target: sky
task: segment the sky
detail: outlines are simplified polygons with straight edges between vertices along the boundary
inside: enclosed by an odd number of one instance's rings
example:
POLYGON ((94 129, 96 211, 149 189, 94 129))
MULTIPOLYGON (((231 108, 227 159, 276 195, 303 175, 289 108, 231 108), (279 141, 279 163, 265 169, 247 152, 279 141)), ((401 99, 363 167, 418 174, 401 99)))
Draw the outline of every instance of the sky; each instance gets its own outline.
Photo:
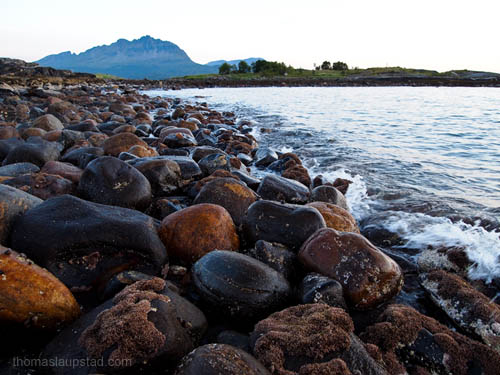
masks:
POLYGON ((305 1, 257 0, 233 1, 219 0, 205 1, 187 0, 88 0, 84 1, 64 0, 0 0, 0 56, 35 61, 47 55, 68 51, 79 53, 98 45, 110 44, 121 38, 131 40, 146 35, 175 43, 196 62, 201 63, 222 59, 227 60, 260 57, 270 61, 279 61, 297 67, 310 69, 324 61, 343 61, 351 67, 397 66, 445 71, 456 69, 478 70, 500 72, 500 43, 500 0, 432 0, 409 1, 405 0, 310 0, 305 1))

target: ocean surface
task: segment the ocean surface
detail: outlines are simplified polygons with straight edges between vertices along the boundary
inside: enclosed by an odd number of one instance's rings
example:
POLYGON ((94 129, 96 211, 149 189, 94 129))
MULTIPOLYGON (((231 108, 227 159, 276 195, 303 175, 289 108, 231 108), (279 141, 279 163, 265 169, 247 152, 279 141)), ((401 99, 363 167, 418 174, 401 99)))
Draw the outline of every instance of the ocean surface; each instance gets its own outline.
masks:
POLYGON ((284 152, 294 152, 300 156, 312 177, 320 174, 332 181, 338 177, 347 178, 354 182, 349 188, 347 195, 348 202, 364 233, 393 233, 402 241, 390 247, 393 253, 398 250, 408 261, 413 261, 420 251, 429 247, 463 247, 475 265, 468 271, 471 279, 481 278, 489 282, 500 275, 500 88, 424 88, 402 87, 331 88, 236 88, 190 89, 175 91, 148 91, 148 95, 180 98, 193 102, 205 102, 218 111, 232 111, 241 119, 252 121, 259 144, 284 152), (261 134, 260 128, 272 129, 271 134, 261 134))

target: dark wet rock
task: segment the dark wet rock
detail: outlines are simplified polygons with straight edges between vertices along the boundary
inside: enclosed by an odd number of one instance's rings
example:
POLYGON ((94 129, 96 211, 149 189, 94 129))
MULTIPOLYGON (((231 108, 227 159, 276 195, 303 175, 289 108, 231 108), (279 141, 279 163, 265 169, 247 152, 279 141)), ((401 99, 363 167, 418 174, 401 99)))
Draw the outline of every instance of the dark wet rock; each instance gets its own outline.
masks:
POLYGON ((97 127, 99 131, 111 137, 112 136, 114 135, 113 131, 117 128, 123 125, 123 121, 108 121, 110 122, 106 122, 98 124, 97 127))
POLYGON ((260 167, 266 167, 270 165, 272 163, 278 160, 278 156, 276 152, 274 150, 267 148, 259 148, 255 153, 254 159, 255 161, 255 166, 260 167))
POLYGON ((370 309, 388 300, 397 294, 401 290, 403 283, 402 271, 396 262, 382 252, 361 235, 353 233, 339 232, 330 228, 317 230, 303 245, 299 253, 299 260, 307 270, 319 273, 332 278, 340 282, 344 289, 344 294, 349 303, 356 309, 370 309))
POLYGON ((353 374, 386 375, 387 373, 368 353, 361 342, 353 333, 354 328, 352 320, 343 309, 332 307, 325 304, 307 304, 291 307, 271 315, 257 324, 251 336, 254 346, 253 350, 256 357, 274 374, 330 374, 349 375, 353 374))
POLYGON ((47 136, 53 134, 55 138, 55 140, 63 145, 64 150, 66 150, 78 143, 86 141, 86 135, 87 134, 71 130, 65 129, 61 131, 51 132, 46 135, 47 136))
POLYGON ((246 334, 231 330, 224 330, 218 334, 216 339, 217 343, 222 344, 230 345, 237 348, 243 350, 248 353, 251 353, 250 340, 249 336, 246 334))
POLYGON ((463 247, 446 247, 429 247, 418 254, 417 262, 420 270, 423 272, 429 272, 435 270, 445 270, 457 273, 466 278, 468 269, 472 266, 472 262, 469 259, 463 247))
POLYGON ((80 122, 82 123, 69 125, 65 129, 70 130, 81 132, 88 132, 86 131, 95 132, 99 132, 97 125, 91 122, 80 122))
POLYGON ((209 176, 203 178, 195 182, 192 182, 188 190, 188 196, 194 199, 206 184, 216 179, 221 178, 226 178, 233 179, 239 182, 239 178, 230 172, 226 170, 219 169, 217 170, 209 176))
POLYGON ((121 161, 126 161, 136 159, 140 158, 139 157, 130 153, 126 152, 122 152, 118 155, 118 159, 123 160, 121 161))
POLYGON ((90 162, 82 174, 78 187, 78 192, 82 198, 95 202, 110 205, 144 210, 148 207, 151 201, 151 185, 145 176, 135 168, 124 162, 114 157, 108 156, 104 156, 90 162))
POLYGON ((60 130, 64 129, 64 127, 60 120, 58 118, 51 114, 47 114, 37 118, 33 123, 32 127, 46 130, 44 131, 60 130))
POLYGON ((28 162, 41 167, 50 160, 58 160, 60 156, 60 144, 45 141, 41 139, 30 138, 28 141, 11 149, 3 161, 3 165, 5 165, 23 162, 28 162))
POLYGON ((243 222, 243 232, 247 240, 252 244, 259 240, 271 242, 277 242, 296 250, 317 230, 326 227, 325 222, 319 211, 311 207, 307 207, 296 205, 284 204, 271 201, 261 200, 252 204, 249 208, 243 222))
POLYGON ((347 204, 347 201, 342 193, 332 186, 323 185, 313 189, 311 193, 311 201, 317 201, 330 203, 338 206, 348 211, 350 210, 347 204))
POLYGON ((45 138, 45 136, 47 133, 45 130, 36 128, 27 128, 22 131, 21 135, 23 139, 27 139, 31 137, 41 137, 45 138))
POLYGON ((93 160, 99 157, 104 155, 103 149, 99 147, 82 147, 70 151, 66 153, 61 157, 60 161, 70 163, 82 169, 83 169, 93 160))
MULTIPOLYGON (((198 342, 191 327, 198 327, 200 323, 191 319, 204 316, 196 307, 169 290, 164 280, 156 278, 150 280, 139 281, 127 287, 112 299, 95 308, 59 334, 44 350, 42 358, 56 358, 69 361, 88 360, 71 370, 72 374, 88 374, 116 372, 125 373, 150 373, 155 370, 166 370, 194 348, 198 342), (189 311, 185 311, 186 305, 180 306, 180 298, 189 306, 189 311), (102 359, 101 363, 87 359, 102 359)), ((50 368, 53 374, 67 374, 67 368, 55 366, 50 368)))
POLYGON ((36 165, 31 163, 25 162, 10 164, 0 167, 0 176, 15 177, 20 176, 25 174, 36 173, 40 171, 40 168, 36 165))
POLYGON ((231 173, 236 177, 240 179, 243 182, 250 188, 255 191, 257 190, 261 182, 259 179, 252 176, 246 173, 244 173, 238 170, 233 170, 231 173))
POLYGON ((312 273, 305 276, 298 289, 298 295, 301 303, 305 304, 318 303, 324 303, 333 307, 338 307, 347 310, 347 306, 343 296, 343 289, 341 284, 337 281, 328 277, 316 273, 312 273))
POLYGON ((10 138, 6 139, 0 139, 0 160, 3 160, 8 154, 12 149, 22 144, 24 144, 24 140, 17 138, 10 138))
POLYGON ((430 373, 442 375, 449 374, 465 375, 476 374, 492 375, 497 374, 500 367, 500 355, 492 349, 485 345, 470 339, 446 327, 430 317, 421 314, 409 306, 399 305, 389 305, 380 316, 377 323, 367 328, 361 335, 364 342, 377 348, 388 371, 392 374, 406 373, 414 369, 418 366, 425 369, 430 373))
POLYGON ((28 211, 17 220, 12 228, 11 243, 12 248, 22 250, 39 265, 46 268, 69 287, 74 287, 83 291, 98 287, 115 273, 129 269, 133 269, 155 275, 167 260, 166 250, 157 234, 155 223, 152 218, 137 211, 119 207, 107 206, 82 200, 69 195, 65 195, 47 200, 28 211))
POLYGON ((458 276, 442 270, 437 270, 429 273, 420 275, 420 280, 423 287, 429 294, 433 302, 441 309, 460 327, 466 332, 481 338, 484 343, 500 353, 500 307, 497 303, 492 303, 490 299, 475 289, 463 279, 458 276))
POLYGON ((155 199, 151 205, 146 212, 149 215, 159 220, 163 220, 167 216, 173 213, 181 210, 191 205, 191 202, 188 198, 184 197, 173 196, 173 197, 155 199))
POLYGON ((18 189, 4 185, 0 185, 0 244, 6 245, 13 225, 17 219, 30 209, 42 203, 42 200, 32 195, 18 189))
POLYGON ((247 255, 248 255, 262 262, 282 274, 287 280, 291 280, 296 271, 296 254, 283 245, 278 243, 272 243, 260 240, 255 243, 253 248, 247 251, 247 255))
POLYGON ((296 181, 273 175, 267 175, 262 180, 257 192, 263 199, 300 204, 305 203, 309 201, 310 191, 306 186, 296 181))
POLYGON ((162 156, 172 156, 189 157, 189 151, 185 149, 174 149, 166 148, 166 145, 165 148, 160 150, 159 153, 162 156))
POLYGON ((103 289, 100 293, 101 300, 107 300, 112 298, 126 287, 133 284, 138 281, 149 280, 153 278, 153 276, 136 271, 128 270, 114 275, 107 283, 103 288, 103 289))
POLYGON ((170 256, 184 265, 191 265, 206 254, 216 249, 231 250, 237 250, 239 247, 239 238, 237 234, 236 229, 230 215, 222 206, 211 204, 197 204, 167 216, 162 222, 159 231, 160 237, 165 245, 170 256))
POLYGON ((348 211, 340 207, 330 203, 322 202, 311 202, 306 205, 317 209, 321 214, 325 220, 327 227, 340 231, 347 232, 361 233, 360 232, 355 219, 348 211))
POLYGON ((204 158, 205 157, 212 154, 221 154, 221 150, 217 148, 209 146, 199 146, 194 149, 192 155, 193 160, 197 162, 204 158))
POLYGON ((289 283, 279 272, 249 256, 230 251, 215 250, 205 255, 193 265, 192 274, 194 286, 209 310, 217 315, 221 314, 227 317, 254 320, 262 317, 282 307, 287 300, 291 291, 289 283))
POLYGON ((134 134, 130 133, 119 133, 105 140, 102 146, 105 154, 113 156, 118 156, 122 152, 126 152, 132 147, 137 145, 147 147, 146 143, 134 134))
POLYGON ((279 156, 279 159, 268 166, 269 169, 281 173, 288 169, 297 165, 301 165, 302 163, 301 161, 297 155, 292 153, 284 153, 279 156))
POLYGON ((221 344, 208 344, 197 348, 186 356, 176 370, 175 375, 197 375, 201 374, 212 375, 233 375, 237 374, 254 375, 270 375, 269 371, 258 361, 254 357, 242 350, 229 345, 221 344))
POLYGON ((206 156, 197 162, 204 175, 204 176, 208 176, 215 172, 215 171, 220 169, 230 171, 231 167, 230 157, 224 153, 220 152, 216 154, 211 154, 206 156))
POLYGON ((67 179, 74 183, 78 183, 81 177, 83 170, 69 163, 65 163, 57 161, 50 161, 44 165, 40 172, 48 174, 58 175, 67 179))
POLYGON ((57 175, 48 174, 40 172, 16 177, 3 182, 3 184, 17 188, 44 200, 54 197, 66 194, 72 194, 75 189, 73 182, 67 179, 57 175))
POLYGON ((0 324, 14 325, 53 330, 76 319, 80 314, 80 308, 70 291, 56 277, 46 270, 38 266, 21 254, 0 245, 0 324))
POLYGON ((197 163, 191 158, 186 156, 170 155, 161 156, 148 158, 143 158, 129 161, 130 164, 133 165, 140 162, 152 160, 170 160, 176 162, 179 166, 181 171, 182 179, 187 181, 201 176, 202 173, 197 163))
POLYGON ((217 138, 210 134, 210 131, 206 130, 202 130, 197 132, 195 137, 197 142, 199 146, 207 146, 214 147, 216 146, 218 142, 217 138))
POLYGON ((251 164, 253 162, 253 158, 247 154, 239 153, 238 152, 237 157, 243 164, 247 166, 251 164))
POLYGON ((159 135, 160 141, 164 144, 171 148, 191 147, 198 145, 197 141, 190 130, 185 128, 167 127, 162 129, 159 135))
POLYGON ((206 203, 210 203, 219 205, 223 207, 228 211, 236 226, 240 225, 249 206, 256 201, 258 197, 256 193, 241 182, 231 178, 217 178, 205 184, 196 197, 193 204, 206 203))
POLYGON ((171 116, 173 120, 179 119, 184 117, 186 113, 182 107, 177 107, 174 111, 171 116))
POLYGON ((176 162, 166 159, 155 159, 151 160, 145 159, 147 160, 138 160, 134 165, 149 181, 152 189, 153 195, 158 197, 163 196, 170 195, 184 185, 184 181, 182 179, 180 167, 176 162))

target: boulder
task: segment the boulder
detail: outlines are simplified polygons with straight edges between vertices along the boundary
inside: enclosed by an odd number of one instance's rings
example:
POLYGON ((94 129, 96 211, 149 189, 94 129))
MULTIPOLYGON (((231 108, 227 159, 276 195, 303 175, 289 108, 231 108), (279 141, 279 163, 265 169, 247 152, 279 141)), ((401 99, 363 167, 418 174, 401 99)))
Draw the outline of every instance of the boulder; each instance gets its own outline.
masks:
POLYGON ((40 172, 48 174, 57 175, 69 180, 72 182, 77 184, 79 181, 83 172, 83 170, 71 164, 57 161, 49 161, 41 168, 40 172))
POLYGON ((144 160, 138 160, 134 165, 149 181, 152 189, 153 195, 158 197, 170 195, 184 185, 184 180, 182 180, 181 171, 179 166, 176 162, 166 159, 146 159, 144 160))
POLYGON ((91 290, 106 282, 115 273, 128 269, 133 269, 154 275, 158 273, 167 260, 166 250, 158 236, 154 219, 137 211, 119 207, 107 206, 82 200, 73 196, 66 195, 50 199, 29 210, 16 221, 12 229, 11 242, 12 248, 22 250, 39 265, 46 268, 69 287, 74 287, 81 291, 91 290))
POLYGON ((307 169, 301 165, 296 165, 294 166, 289 168, 282 172, 282 177, 294 180, 299 182, 309 188, 311 186, 312 182, 307 169))
POLYGON ((78 184, 78 192, 82 198, 98 203, 116 206, 131 208, 139 210, 145 210, 151 202, 152 194, 151 189, 151 185, 146 177, 135 168, 125 162, 110 156, 104 156, 90 162, 85 169, 78 184))
POLYGON ((283 245, 278 243, 272 243, 260 240, 255 243, 255 246, 247 251, 246 254, 262 262, 282 274, 287 280, 291 280, 296 271, 297 255, 283 245))
POLYGON ((296 205, 286 204, 265 200, 261 200, 254 203, 250 206, 244 219, 242 227, 245 237, 250 244, 254 244, 258 240, 281 243, 296 251, 311 235, 319 229, 327 227, 325 222, 319 211, 314 208, 296 205))
POLYGON ((325 220, 327 227, 340 231, 347 232, 361 233, 354 218, 348 211, 336 205, 330 203, 322 202, 312 202, 307 204, 307 206, 316 208, 321 214, 325 220))
POLYGON ((335 187, 326 185, 322 185, 317 187, 312 190, 311 195, 311 201, 327 202, 338 206, 348 211, 350 211, 345 196, 339 191, 335 187))
POLYGON ((60 282, 56 277, 46 270, 38 266, 24 256, 0 245, 0 322, 9 325, 16 324, 41 329, 54 330, 63 325, 70 323, 80 315, 80 308, 72 294, 65 285, 60 282))
POLYGON ((128 161, 129 164, 134 165, 137 163, 140 163, 144 161, 155 160, 168 160, 176 162, 180 167, 182 179, 188 181, 201 176, 202 173, 197 163, 191 158, 186 156, 170 155, 166 155, 162 156, 146 158, 142 158, 128 161))
POLYGON ((20 176, 26 174, 35 173, 40 171, 40 168, 36 165, 31 163, 25 162, 10 164, 0 167, 0 176, 9 177, 15 177, 20 176))
POLYGON ((224 153, 220 152, 219 153, 209 154, 197 162, 204 176, 208 176, 212 174, 217 170, 222 170, 231 171, 231 166, 230 157, 224 153))
POLYGON ((59 130, 63 130, 64 128, 63 124, 61 122, 58 118, 51 114, 47 114, 37 118, 33 123, 33 127, 35 128, 42 129, 46 131, 59 130))
POLYGON ((237 234, 236 229, 230 215, 223 207, 212 204, 197 204, 171 214, 164 218, 159 229, 159 235, 166 247, 169 255, 184 265, 189 266, 206 254, 216 249, 231 250, 237 250, 239 247, 239 238, 237 234))
POLYGON ((221 344, 208 344, 197 348, 182 359, 181 363, 176 370, 175 375, 197 375, 201 374, 208 375, 233 375, 237 374, 254 375, 270 375, 270 372, 258 361, 254 357, 242 350, 229 345, 221 344))
POLYGON ((299 286, 298 291, 298 296, 302 304, 323 303, 333 307, 338 307, 347 310, 347 306, 343 296, 343 289, 341 284, 337 281, 328 277, 315 273, 311 273, 306 275, 299 286))
POLYGON ((106 155, 117 156, 122 152, 126 152, 132 147, 137 145, 140 146, 147 147, 146 143, 134 134, 125 132, 117 134, 105 140, 103 144, 103 150, 106 155))
POLYGON ((68 150, 60 159, 61 162, 67 162, 72 164, 82 169, 86 167, 89 162, 99 157, 104 155, 103 149, 99 147, 81 147, 72 150, 68 150))
POLYGON ((41 168, 46 162, 54 160, 58 160, 60 156, 60 145, 54 142, 49 142, 36 137, 30 139, 24 143, 17 146, 11 149, 3 161, 3 165, 5 165, 23 162, 28 162, 36 165, 41 168))
POLYGON ((282 177, 271 175, 267 175, 262 180, 257 191, 257 192, 263 199, 290 203, 301 204, 309 201, 310 191, 306 186, 299 182, 282 177))
POLYGON ((194 264, 192 270, 193 284, 207 308, 215 314, 237 319, 243 319, 253 321, 281 308, 286 303, 291 291, 289 283, 280 273, 253 258, 236 252, 216 250, 205 255, 194 264))
POLYGON ((40 172, 28 175, 24 175, 13 178, 3 182, 3 184, 17 188, 44 200, 54 197, 66 194, 71 194, 74 192, 75 188, 74 184, 69 180, 57 175, 53 175, 40 172))
POLYGON ((382 252, 361 235, 355 233, 339 232, 330 228, 317 230, 303 245, 299 253, 299 260, 308 271, 316 272, 334 279, 341 283, 344 289, 344 294, 349 303, 356 309, 370 309, 388 300, 397 294, 401 290, 403 283, 402 271, 396 262, 382 252))
POLYGON ((240 225, 249 206, 257 200, 258 196, 255 192, 250 189, 243 183, 232 178, 217 178, 204 185, 194 200, 194 204, 207 203, 217 204, 225 208, 230 214, 236 226, 240 225))
POLYGON ((14 222, 28 210, 42 203, 42 200, 32 195, 18 189, 4 185, 0 185, 0 244, 6 245, 14 222))
POLYGON ((254 158, 255 162, 255 166, 260 167, 266 167, 270 165, 272 163, 278 160, 278 156, 276 152, 273 150, 269 148, 258 148, 256 151, 254 158))
POLYGON ((195 146, 198 144, 195 138, 189 129, 172 127, 168 127, 161 130, 160 137, 159 137, 162 143, 166 145, 171 148, 190 147, 195 146))

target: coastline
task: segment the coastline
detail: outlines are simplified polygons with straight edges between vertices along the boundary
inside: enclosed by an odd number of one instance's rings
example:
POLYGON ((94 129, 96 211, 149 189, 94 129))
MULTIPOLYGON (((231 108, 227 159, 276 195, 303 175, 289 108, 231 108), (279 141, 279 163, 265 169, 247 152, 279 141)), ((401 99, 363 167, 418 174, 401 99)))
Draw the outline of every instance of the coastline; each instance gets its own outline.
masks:
MULTIPOLYGON (((198 314, 199 311, 187 304, 194 301, 207 314, 210 323, 219 322, 216 316, 228 317, 238 322, 226 325, 222 332, 238 329, 243 330, 245 338, 230 335, 231 340, 208 335, 208 342, 233 345, 239 339, 252 348, 250 351, 266 364, 279 365, 266 357, 263 341, 262 348, 247 335, 254 325, 272 313, 295 307, 296 310, 287 310, 291 315, 277 315, 254 329, 253 336, 266 337, 266 326, 282 328, 284 320, 293 327, 292 318, 298 322, 297 325, 312 325, 308 329, 313 331, 318 329, 308 320, 300 321, 300 317, 314 312, 327 327, 330 321, 339 320, 346 323, 336 338, 339 342, 349 336, 350 345, 318 348, 325 356, 340 350, 346 354, 338 358, 350 370, 370 371, 364 373, 393 373, 392 370, 433 371, 437 368, 440 374, 453 369, 459 374, 461 368, 471 368, 469 364, 477 356, 474 366, 480 366, 486 374, 493 374, 498 363, 498 304, 493 304, 463 279, 464 264, 456 263, 455 273, 434 268, 423 271, 399 265, 387 255, 355 233, 357 225, 346 212, 343 196, 349 188, 349 181, 325 181, 309 176, 297 154, 273 153, 273 150, 260 149, 250 135, 252 128, 250 123, 241 122, 230 113, 218 113, 202 104, 196 106, 172 99, 150 98, 137 93, 136 88, 188 87, 189 83, 205 87, 214 83, 210 81, 196 82, 173 81, 62 81, 54 77, 52 87, 3 92, 3 98, 8 98, 6 106, 14 105, 14 114, 7 109, 3 112, 6 134, 28 139, 29 135, 64 147, 63 154, 75 145, 103 150, 83 158, 67 158, 73 167, 66 171, 61 164, 49 172, 45 169, 46 175, 55 175, 59 189, 50 184, 36 188, 40 181, 24 182, 26 191, 49 194, 63 214, 63 222, 74 220, 81 228, 89 224, 71 215, 64 217, 64 213, 73 207, 68 207, 68 202, 79 208, 90 210, 89 202, 57 198, 63 191, 110 206, 121 206, 122 201, 114 200, 114 195, 97 194, 86 188, 81 176, 90 179, 87 186, 104 183, 100 178, 107 168, 90 171, 89 164, 94 160, 109 158, 135 165, 127 171, 138 169, 150 182, 146 183, 139 177, 140 183, 122 199, 140 217, 133 228, 127 227, 119 235, 128 238, 128 232, 139 228, 147 238, 157 238, 141 226, 141 220, 149 220, 138 213, 145 211, 157 220, 162 220, 163 234, 168 240, 162 240, 168 249, 168 256, 180 263, 170 263, 137 245, 132 251, 161 264, 166 280, 176 285, 170 289, 176 292, 167 296, 175 301, 183 299, 191 314, 198 314), (361 298, 347 285, 334 280, 322 263, 314 258, 314 240, 322 244, 330 241, 321 236, 339 236, 335 241, 343 241, 343 236, 328 230, 321 206, 309 208, 308 203, 321 201, 343 209, 329 207, 337 221, 333 230, 350 233, 345 239, 356 243, 356 249, 379 260, 367 270, 387 267, 391 271, 381 275, 391 282, 383 284, 363 279, 358 282, 370 290, 361 298), (205 227, 216 226, 221 216, 229 216, 228 222, 219 226, 218 232, 211 234, 217 239, 228 239, 223 244, 217 242, 217 246, 227 247, 219 250, 242 250, 242 255, 228 255, 227 252, 213 253, 214 261, 203 253, 195 260, 205 259, 205 263, 196 263, 181 253, 185 250, 174 249, 172 243, 181 236, 177 229, 170 233, 165 218, 200 204, 215 204, 224 210, 218 208, 210 222, 202 224, 205 227), (428 294, 429 306, 437 305, 424 312, 393 304, 392 298, 401 291, 403 277, 410 283, 421 283, 428 294), (216 285, 203 272, 226 272, 219 264, 240 268, 253 284, 246 285, 237 274, 224 274, 226 285, 216 285), (64 123, 63 129, 51 124, 44 127, 33 127, 38 116, 29 115, 33 107, 40 106, 64 123), (247 173, 246 165, 257 164, 268 168, 273 162, 278 173, 272 173, 277 178, 257 179, 247 173), (412 332, 407 338, 398 331, 399 326, 390 324, 402 314, 409 318, 407 329, 412 332), (439 340, 444 334, 450 337, 450 341, 467 346, 467 350, 457 353, 439 340), (460 304, 467 314, 440 312, 447 301, 460 304), (144 185, 156 183, 156 193, 149 192, 149 204, 137 196, 144 185), (470 323, 478 319, 491 330, 479 337, 470 323), (485 321, 481 310, 467 310, 467 306, 476 305, 492 313, 493 321, 485 321), (356 347, 358 358, 364 358, 361 367, 349 361, 350 349, 356 347), (162 163, 161 174, 155 165, 142 165, 151 157, 169 160, 162 163), (228 285, 241 282, 239 293, 244 297, 242 301, 236 293, 230 294, 228 285), (323 277, 304 281, 307 273, 303 268, 321 273, 323 277), (235 298, 236 306, 223 301, 209 291, 215 289, 227 299, 235 298), (398 351, 382 342, 385 336, 402 348, 398 351), (253 288, 269 295, 265 300, 247 291, 253 288), (190 277, 195 279, 195 292, 193 297, 193 281, 189 279, 189 266, 199 264, 190 277), (452 331, 448 327, 453 319, 461 332, 470 337, 452 331), (313 221, 317 226, 310 229, 312 232, 302 232, 313 221), (303 255, 300 257, 301 268, 296 266, 298 249, 303 255), (234 221, 236 231, 224 232, 234 221), (28 117, 26 111, 16 111, 28 102, 28 117), (26 123, 31 125, 12 130, 17 124, 26 123), (302 233, 300 237, 289 238, 291 232, 302 233), (61 185, 61 177, 70 181, 69 185, 61 185), (157 207, 151 208, 151 194, 157 207), (235 233, 242 243, 235 245, 235 233), (261 228, 271 227, 274 230, 266 232, 261 228), (278 242, 286 247, 268 245, 278 242), (385 322, 384 329, 377 322, 385 322), (259 240, 267 244, 256 245, 259 240), (288 217, 290 208, 294 215, 288 217), (123 134, 134 134, 135 138, 123 134), (77 181, 78 193, 74 189, 77 181), (277 216, 278 223, 271 218, 277 216), (440 318, 440 325, 434 318, 440 318), (228 183, 231 189, 224 188, 228 183), (257 203, 274 202, 274 203, 257 203)), ((85 317, 79 329, 97 326, 97 313, 113 309, 112 303, 95 310, 96 300, 82 298, 92 281, 82 276, 72 290, 78 297, 78 303, 87 304, 85 317)), ((65 329, 59 338, 71 351, 51 343, 44 352, 73 359, 88 356, 93 351, 87 346, 87 353, 80 348, 75 358, 75 337, 64 336, 65 329)), ((97 265, 110 254, 97 256, 89 250, 81 260, 85 263, 75 268, 77 274, 90 269, 102 272, 97 265)), ((164 286, 150 285, 146 279, 132 275, 130 280, 113 279, 122 288, 138 280, 160 301, 164 286)), ((55 253, 48 263, 62 281, 74 282, 62 271, 71 264, 55 253), (53 265, 63 263, 63 269, 53 265)), ((207 232, 187 232, 179 247, 188 246, 196 250, 197 243, 204 243, 207 232)), ((146 262, 139 268, 145 274, 160 275, 160 267, 146 262)), ((29 257, 35 256, 40 263, 48 256, 28 246, 22 246, 29 257)), ((306 85, 305 82, 275 80, 266 81, 271 86, 306 85)), ((298 330, 297 339, 303 339, 301 350, 306 353, 310 332, 298 330)), ((347 274, 359 270, 355 252, 344 255, 356 260, 344 272, 347 274)), ((183 316, 193 326, 203 332, 207 327, 191 316, 183 316)), ((50 224, 33 219, 31 231, 40 231, 50 224)), ((293 345, 285 341, 273 344, 273 350, 285 350, 293 345)), ((18 226, 18 243, 23 243, 19 232, 30 225, 29 217, 18 226)), ((110 238, 100 240, 108 246, 116 240, 111 232, 110 238)), ((197 215, 188 219, 189 227, 194 226, 197 215)), ((145 226, 158 227, 158 222, 147 221, 145 226)), ((103 230, 98 227, 91 233, 94 236, 106 235, 97 233, 103 230)), ((63 160, 62 157, 44 161, 42 168, 51 161, 63 160)), ((76 241, 61 234, 61 241, 76 241)), ((311 359, 309 364, 323 365, 322 362, 311 359)), ((243 84, 263 86, 255 81, 243 84)), ((105 206, 91 206, 105 212, 105 206)), ((42 207, 46 203, 34 202, 33 205, 42 207)), ((78 247, 75 243, 61 251, 78 247)), ((161 244, 151 240, 161 251, 161 244)), ((370 278, 381 279, 377 273, 370 278)), ((438 262, 429 267, 443 266, 438 262)), ((181 327, 175 333, 183 335, 181 327)), ((216 354, 216 348, 206 349, 216 354)), ((110 217, 119 213, 110 211, 110 217)), ((116 246, 124 248, 125 242, 116 246)), ((134 294, 144 300, 144 295, 134 294)), ((31 81, 36 88, 37 81, 31 81)), ((29 337, 30 331, 24 332, 29 337)))

